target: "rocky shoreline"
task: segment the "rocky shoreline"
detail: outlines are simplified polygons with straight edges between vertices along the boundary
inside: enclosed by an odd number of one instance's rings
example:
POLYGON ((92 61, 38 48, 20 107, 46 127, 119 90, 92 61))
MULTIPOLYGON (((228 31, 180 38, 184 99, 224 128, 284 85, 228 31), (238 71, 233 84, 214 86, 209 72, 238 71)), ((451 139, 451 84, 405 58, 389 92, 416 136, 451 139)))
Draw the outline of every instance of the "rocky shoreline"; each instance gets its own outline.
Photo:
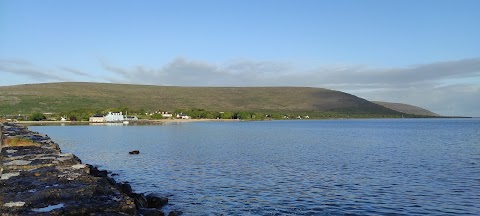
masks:
MULTIPOLYGON (((100 170, 88 164, 82 164, 80 159, 71 153, 62 153, 58 145, 46 135, 30 131, 27 127, 8 123, 2 123, 1 128, 0 139, 1 143, 0 164, 0 214, 5 215, 146 215, 166 215, 160 208, 168 203, 168 198, 149 194, 134 193, 128 183, 117 182, 104 170, 100 170)), ((178 215, 179 212, 171 211, 168 215, 178 215)))

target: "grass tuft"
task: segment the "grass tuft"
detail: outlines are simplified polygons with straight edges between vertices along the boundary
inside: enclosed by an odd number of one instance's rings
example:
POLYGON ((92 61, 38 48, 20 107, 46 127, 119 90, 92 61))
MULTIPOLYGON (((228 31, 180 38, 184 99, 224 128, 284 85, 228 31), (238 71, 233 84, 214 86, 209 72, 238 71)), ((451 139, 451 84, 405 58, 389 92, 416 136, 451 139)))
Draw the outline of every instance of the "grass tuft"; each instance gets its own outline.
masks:
POLYGON ((36 143, 31 140, 27 138, 21 137, 15 137, 11 138, 6 138, 4 142, 6 146, 17 147, 23 146, 21 147, 30 146, 40 146, 40 144, 36 143))

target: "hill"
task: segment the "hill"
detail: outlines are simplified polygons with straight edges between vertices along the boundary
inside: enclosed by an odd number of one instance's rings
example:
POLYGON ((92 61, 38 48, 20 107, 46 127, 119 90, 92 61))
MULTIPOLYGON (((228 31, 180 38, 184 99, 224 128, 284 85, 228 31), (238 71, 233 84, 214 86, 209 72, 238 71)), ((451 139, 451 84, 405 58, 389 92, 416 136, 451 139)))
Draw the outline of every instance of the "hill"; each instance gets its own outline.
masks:
POLYGON ((399 103, 384 102, 378 101, 371 101, 374 103, 381 105, 390 109, 395 110, 399 112, 403 112, 403 113, 416 115, 429 116, 440 117, 440 115, 423 108, 407 104, 399 103))
POLYGON ((163 86, 93 83, 66 82, 62 83, 31 84, 0 87, 0 114, 13 114, 39 112, 59 112, 83 108, 103 109, 115 107, 127 107, 137 109, 156 110, 160 109, 170 111, 180 108, 183 109, 198 108, 215 111, 245 111, 307 113, 317 113, 322 112, 348 114, 391 115, 401 115, 401 113, 347 93, 320 88, 296 87, 185 87, 163 86))

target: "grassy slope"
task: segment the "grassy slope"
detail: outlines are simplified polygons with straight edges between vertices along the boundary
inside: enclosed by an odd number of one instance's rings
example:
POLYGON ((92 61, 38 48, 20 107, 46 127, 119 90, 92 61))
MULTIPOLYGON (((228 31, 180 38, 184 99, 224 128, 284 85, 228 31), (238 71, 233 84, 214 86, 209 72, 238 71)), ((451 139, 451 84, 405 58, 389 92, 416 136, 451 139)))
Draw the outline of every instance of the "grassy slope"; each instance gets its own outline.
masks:
POLYGON ((390 109, 409 114, 417 115, 430 116, 436 116, 436 117, 440 116, 439 114, 432 112, 423 108, 407 104, 399 103, 384 102, 378 101, 372 101, 372 102, 386 107, 390 109))
POLYGON ((145 108, 149 110, 155 110, 159 109, 172 111, 177 108, 200 108, 215 111, 271 111, 294 112, 325 112, 398 115, 398 112, 346 93, 326 89, 297 87, 176 87, 120 84, 85 83, 49 83, 45 84, 34 84, 0 87, 0 114, 8 114, 29 113, 37 111, 42 112, 57 112, 71 110, 79 108, 107 108, 116 107, 145 108))

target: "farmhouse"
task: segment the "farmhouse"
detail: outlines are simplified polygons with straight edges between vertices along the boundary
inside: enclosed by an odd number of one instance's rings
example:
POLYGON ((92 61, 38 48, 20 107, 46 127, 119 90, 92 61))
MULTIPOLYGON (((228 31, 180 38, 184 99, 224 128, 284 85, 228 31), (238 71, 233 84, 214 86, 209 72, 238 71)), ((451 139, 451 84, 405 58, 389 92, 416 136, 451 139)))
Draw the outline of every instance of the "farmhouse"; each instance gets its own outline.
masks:
POLYGON ((166 112, 161 112, 162 117, 165 118, 171 118, 174 116, 170 113, 166 112))
POLYGON ((102 115, 101 114, 97 114, 89 118, 89 122, 106 122, 106 118, 102 115))
POLYGON ((178 119, 191 119, 191 117, 185 114, 181 113, 179 114, 177 114, 176 117, 178 119))

